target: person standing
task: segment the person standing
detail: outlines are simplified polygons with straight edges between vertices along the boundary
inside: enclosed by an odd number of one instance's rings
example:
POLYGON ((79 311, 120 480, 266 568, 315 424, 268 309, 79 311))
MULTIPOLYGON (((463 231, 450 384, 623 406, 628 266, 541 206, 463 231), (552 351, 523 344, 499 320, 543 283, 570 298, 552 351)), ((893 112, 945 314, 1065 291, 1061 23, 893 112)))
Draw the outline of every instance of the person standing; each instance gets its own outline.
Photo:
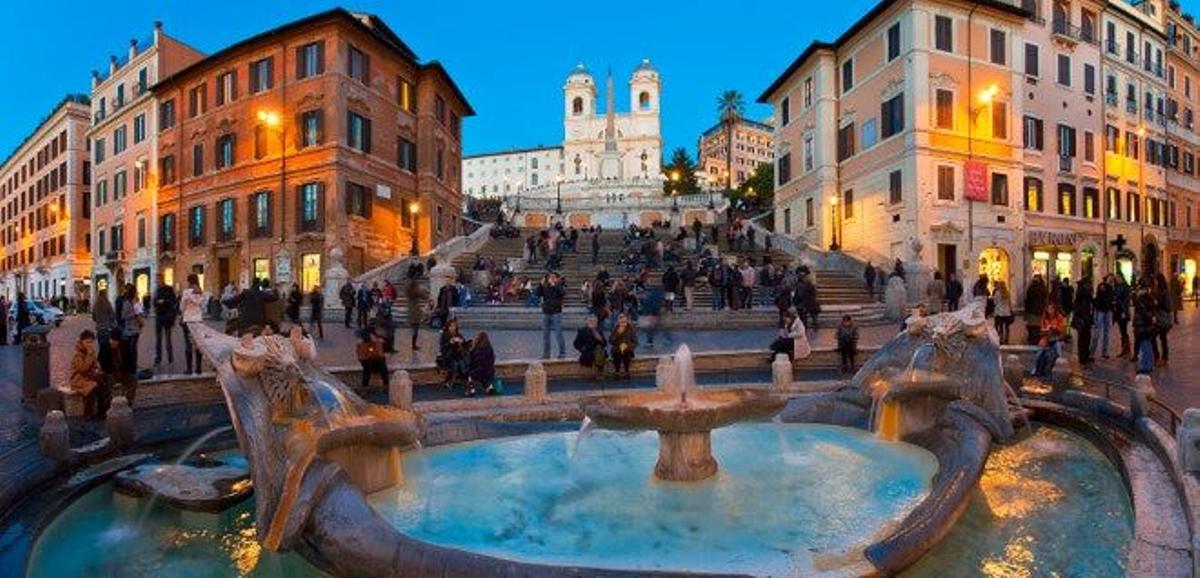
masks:
POLYGON ((136 385, 138 370, 138 342, 144 321, 142 314, 138 311, 139 307, 135 287, 127 282, 115 306, 115 312, 120 340, 121 371, 132 383, 136 385))
POLYGON ((198 276, 190 273, 187 278, 188 287, 184 291, 180 299, 180 305, 184 343, 185 369, 186 374, 199 374, 201 370, 201 355, 198 347, 196 347, 192 324, 201 323, 203 318, 203 312, 206 299, 199 286, 198 276))
POLYGON ((551 348, 551 333, 555 333, 560 358, 566 356, 565 349, 565 340, 562 330, 562 311, 565 293, 561 278, 556 272, 551 271, 545 277, 542 283, 535 291, 541 302, 541 307, 543 315, 543 358, 550 358, 551 348))
POLYGON ((1180 275, 1174 274, 1170 278, 1171 308, 1173 315, 1173 323, 1178 324, 1178 313, 1183 309, 1184 287, 1182 279, 1180 275))
POLYGON ((962 282, 954 272, 949 272, 946 283, 946 293, 947 311, 958 311, 964 292, 964 288, 962 282))
POLYGON ((926 295, 930 314, 936 314, 941 313, 947 298, 947 284, 943 281, 941 272, 935 272, 932 280, 926 289, 926 295))
POLYGON ((1121 342, 1121 349, 1118 358, 1130 358, 1136 362, 1136 353, 1132 352, 1129 331, 1131 295, 1131 288, 1123 275, 1116 275, 1112 288, 1113 321, 1117 324, 1121 342))
POLYGON ((680 280, 683 290, 685 305, 685 310, 691 311, 695 286, 699 273, 690 259, 685 262, 685 266, 680 276, 680 280))
POLYGON ((364 282, 357 290, 355 294, 356 325, 360 330, 366 327, 370 312, 371 306, 371 296, 370 291, 364 282))
POLYGON ((356 347, 356 354, 362 368, 361 388, 365 390, 369 388, 372 376, 379 375, 385 390, 389 387, 389 374, 383 344, 377 335, 371 331, 361 331, 361 340, 356 347))
POLYGON ((600 245, 599 232, 593 232, 590 239, 591 245, 591 256, 592 264, 595 265, 599 262, 600 245))
POLYGON ((1166 366, 1169 362, 1169 333, 1174 323, 1174 307, 1172 303, 1172 297, 1168 283, 1163 273, 1157 273, 1151 282, 1155 295, 1157 308, 1156 313, 1156 336, 1157 340, 1156 363, 1160 366, 1166 366))
POLYGON ((1148 375, 1152 373, 1154 365, 1153 343, 1156 337, 1157 331, 1156 313, 1158 309, 1154 291, 1146 277, 1138 280, 1137 288, 1133 292, 1131 300, 1133 307, 1132 321, 1134 337, 1134 348, 1138 374, 1148 375))
POLYGON ((351 282, 348 279, 339 290, 339 298, 344 310, 344 327, 348 329, 351 327, 351 320, 354 312, 355 296, 355 290, 351 282))
POLYGON ((702 232, 703 226, 699 218, 695 218, 692 224, 693 234, 695 238, 696 250, 698 253, 703 245, 702 240, 702 232))
POLYGON ((874 298, 874 294, 876 278, 876 270, 869 260, 864 269, 864 280, 869 296, 873 300, 874 298))
POLYGON ((286 314, 290 322, 294 325, 300 323, 301 308, 303 301, 303 295, 298 284, 293 283, 288 293, 287 300, 286 314))
POLYGON ((173 329, 176 322, 179 308, 178 298, 173 287, 166 282, 160 273, 159 278, 159 285, 155 292, 153 306, 155 317, 155 367, 161 365, 163 357, 163 344, 165 339, 168 363, 173 366, 173 329))
POLYGON ((308 298, 310 309, 310 327, 317 337, 317 339, 323 340, 323 321, 324 297, 319 285, 315 285, 310 293, 308 298))
POLYGON ((1048 291, 1044 280, 1040 274, 1035 274, 1026 291, 1024 303, 1025 307, 1025 319, 1027 330, 1027 344, 1032 345, 1040 343, 1040 330, 1042 319, 1048 299, 1048 291))
POLYGON ((662 277, 662 281, 664 292, 665 306, 666 312, 673 312, 676 295, 679 289, 680 277, 674 266, 670 265, 664 273, 662 277))
POLYGON ((1078 332, 1077 355, 1079 363, 1086 366, 1092 363, 1092 331, 1095 315, 1094 302, 1090 279, 1084 277, 1078 284, 1073 305, 1072 327, 1078 332))
POLYGON ((1113 274, 1104 277, 1096 288, 1093 300, 1095 313, 1091 349, 1093 354, 1098 350, 1101 354, 1102 359, 1109 359, 1109 346, 1114 304, 1113 285, 1113 274))
POLYGON ((1014 318, 1013 314, 1011 294, 1005 281, 997 281, 995 288, 992 295, 992 299, 994 306, 994 324, 1002 344, 1008 345, 1010 337, 1010 329, 1014 318))
POLYGON ((839 352, 841 365, 841 370, 843 374, 851 374, 854 370, 859 338, 859 330, 853 319, 848 313, 842 316, 842 321, 837 330, 836 335, 837 347, 839 352))
POLYGON ((0 294, 0 345, 7 345, 9 340, 9 332, 8 321, 10 304, 6 296, 0 294))
POLYGON ((16 327, 16 338, 17 344, 20 344, 24 333, 32 324, 28 301, 23 292, 18 292, 16 298, 16 311, 15 315, 16 327))
POLYGON ((419 330, 420 326, 424 320, 425 303, 428 298, 428 292, 422 287, 421 287, 416 279, 410 279, 406 288, 405 295, 407 302, 407 314, 409 326, 411 333, 411 347, 414 352, 419 351, 418 340, 419 330))

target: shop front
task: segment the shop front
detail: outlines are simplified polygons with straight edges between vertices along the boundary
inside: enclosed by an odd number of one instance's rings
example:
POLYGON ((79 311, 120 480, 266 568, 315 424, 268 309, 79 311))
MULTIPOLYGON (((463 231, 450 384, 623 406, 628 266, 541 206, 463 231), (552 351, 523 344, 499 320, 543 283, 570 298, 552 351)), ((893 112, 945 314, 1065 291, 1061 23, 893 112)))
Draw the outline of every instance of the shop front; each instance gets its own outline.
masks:
POLYGON ((1030 266, 1029 271, 1030 278, 1039 276, 1048 281, 1052 279, 1067 279, 1075 283, 1084 278, 1095 278, 1103 273, 1103 238, 1094 238, 1086 233, 1073 231, 1030 229, 1027 236, 1030 266))

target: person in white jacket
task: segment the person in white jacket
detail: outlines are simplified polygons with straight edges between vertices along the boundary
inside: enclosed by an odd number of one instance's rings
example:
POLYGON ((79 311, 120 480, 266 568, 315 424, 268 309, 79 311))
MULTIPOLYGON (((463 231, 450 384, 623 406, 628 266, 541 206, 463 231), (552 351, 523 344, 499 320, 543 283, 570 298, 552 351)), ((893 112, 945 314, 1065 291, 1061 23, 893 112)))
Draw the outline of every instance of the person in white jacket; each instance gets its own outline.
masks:
POLYGON ((807 337, 806 328, 796 309, 790 308, 785 317, 783 325, 780 327, 778 337, 771 346, 771 351, 775 354, 785 354, 795 363, 810 356, 811 348, 807 337))
POLYGON ((201 356, 192 336, 190 324, 195 323, 201 323, 203 319, 203 313, 207 298, 199 286, 198 276, 190 273, 187 278, 188 287, 184 291, 180 300, 181 317, 183 324, 185 367, 185 374, 199 374, 201 370, 201 356))

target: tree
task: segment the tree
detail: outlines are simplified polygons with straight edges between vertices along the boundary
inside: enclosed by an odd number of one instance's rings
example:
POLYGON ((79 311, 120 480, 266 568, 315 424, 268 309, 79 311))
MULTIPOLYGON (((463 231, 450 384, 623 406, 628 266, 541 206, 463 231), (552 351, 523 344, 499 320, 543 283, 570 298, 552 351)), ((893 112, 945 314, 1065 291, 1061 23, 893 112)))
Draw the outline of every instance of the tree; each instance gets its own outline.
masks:
POLYGON ((681 147, 673 151, 670 162, 665 164, 664 172, 668 177, 663 184, 664 194, 669 196, 673 194, 689 195, 700 192, 696 174, 696 165, 685 148, 681 147), (678 182, 671 178, 674 174, 678 174, 678 182))
POLYGON ((740 121, 744 114, 745 102, 742 94, 736 90, 726 90, 717 98, 717 106, 720 123, 724 125, 726 132, 726 189, 732 189, 732 159, 734 126, 740 121))
POLYGON ((744 199, 753 206, 763 208, 773 207, 774 188, 775 184, 774 167, 773 163, 761 163, 756 168, 751 177, 737 189, 733 195, 733 200, 744 199))

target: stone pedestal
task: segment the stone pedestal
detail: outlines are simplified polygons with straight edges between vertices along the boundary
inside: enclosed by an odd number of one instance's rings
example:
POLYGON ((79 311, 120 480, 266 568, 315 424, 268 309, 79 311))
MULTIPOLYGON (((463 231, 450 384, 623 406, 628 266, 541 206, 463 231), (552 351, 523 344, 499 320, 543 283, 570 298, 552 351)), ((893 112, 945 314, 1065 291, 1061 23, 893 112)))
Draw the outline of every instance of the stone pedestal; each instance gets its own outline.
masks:
POLYGON ((529 364, 525 374, 524 387, 524 394, 531 400, 537 402, 544 402, 547 398, 547 374, 541 362, 535 361, 529 364))
POLYGON ((42 453, 52 459, 62 461, 70 454, 69 430, 64 413, 58 410, 51 410, 46 416, 39 433, 39 447, 42 453))
POLYGON ((655 474, 659 479, 667 481, 683 481, 687 482, 703 480, 714 475, 718 469, 718 465, 711 453, 711 431, 685 433, 665 432, 659 431, 659 457, 655 467, 655 474))
POLYGON ((112 400, 106 419, 106 429, 113 446, 119 448, 126 448, 132 446, 135 440, 133 421, 133 413, 126 398, 122 396, 116 396, 112 400))
POLYGON ((335 247, 330 250, 329 255, 330 264, 323 273, 323 285, 322 289, 327 307, 333 304, 340 304, 340 297, 339 293, 341 288, 349 278, 349 274, 342 263, 343 255, 343 250, 339 247, 335 247))
POLYGON ((1190 408, 1184 411, 1181 424, 1177 433, 1177 444, 1180 466, 1183 471, 1195 473, 1200 472, 1200 408, 1190 408))
POLYGON ((430 299, 436 299, 439 294, 442 287, 448 285, 452 285, 456 280, 457 272, 452 263, 445 261, 441 261, 429 271, 430 287, 430 299))
POLYGON ((905 318, 907 314, 907 308, 908 296, 905 282, 898 277, 892 277, 887 283, 885 293, 886 315, 889 320, 899 321, 905 318))
POLYGON ((406 370, 397 370, 391 376, 389 388, 389 401, 392 406, 403 409, 411 409, 412 405, 413 387, 413 383, 409 374, 406 370))
POLYGON ((771 365, 772 373, 772 382, 773 388, 777 391, 785 391, 791 388, 793 384, 793 374, 792 363, 786 354, 778 353, 771 365))

